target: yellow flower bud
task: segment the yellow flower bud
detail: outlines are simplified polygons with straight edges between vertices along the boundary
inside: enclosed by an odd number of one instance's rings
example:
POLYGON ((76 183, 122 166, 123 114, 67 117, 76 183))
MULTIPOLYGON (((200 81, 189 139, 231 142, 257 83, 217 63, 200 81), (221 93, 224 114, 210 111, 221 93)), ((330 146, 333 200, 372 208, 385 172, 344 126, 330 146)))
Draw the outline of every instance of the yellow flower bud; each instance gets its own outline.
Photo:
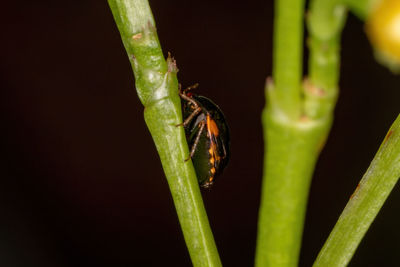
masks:
POLYGON ((378 60, 390 68, 399 70, 400 64, 400 0, 381 0, 371 11, 366 22, 366 31, 371 42, 377 52, 378 60))

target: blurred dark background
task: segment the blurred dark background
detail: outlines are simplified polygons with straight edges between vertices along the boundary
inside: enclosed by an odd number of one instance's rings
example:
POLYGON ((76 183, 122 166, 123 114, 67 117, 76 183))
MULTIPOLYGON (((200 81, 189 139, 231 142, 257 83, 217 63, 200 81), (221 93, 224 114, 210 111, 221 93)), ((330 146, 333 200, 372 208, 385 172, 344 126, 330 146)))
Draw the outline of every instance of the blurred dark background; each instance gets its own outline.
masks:
MULTIPOLYGON (((133 75, 110 11, 106 1, 21 1, 3 2, 0 20, 2 26, 0 72, 1 161, 0 198, 0 265, 5 267, 92 266, 191 266, 169 191, 153 142, 143 120, 143 109, 135 93, 133 75)), ((263 144, 260 114, 264 104, 263 88, 265 77, 271 73, 273 1, 247 1, 240 4, 233 1, 175 1, 150 1, 156 21, 160 40, 166 54, 169 50, 177 60, 179 81, 185 86, 200 82, 198 92, 213 99, 223 110, 230 125, 232 138, 232 156, 230 164, 213 189, 202 194, 224 266, 252 266, 255 247, 257 215, 262 169, 263 144)), ((375 62, 361 22, 351 14, 343 34, 340 98, 335 112, 336 118, 329 139, 317 165, 310 195, 300 265, 310 266, 368 165, 391 124, 399 113, 400 79, 375 62)), ((399 226, 400 191, 396 187, 357 251, 350 266, 398 266, 399 226)))

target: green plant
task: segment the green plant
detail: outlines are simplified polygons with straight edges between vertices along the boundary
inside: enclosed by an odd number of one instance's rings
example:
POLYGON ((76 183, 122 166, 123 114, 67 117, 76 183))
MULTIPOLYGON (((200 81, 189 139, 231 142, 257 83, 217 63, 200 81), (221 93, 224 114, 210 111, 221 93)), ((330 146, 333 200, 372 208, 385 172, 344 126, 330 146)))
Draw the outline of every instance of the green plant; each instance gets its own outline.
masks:
POLYGON ((118 27, 135 75, 137 93, 145 109, 144 118, 153 138, 163 166, 171 192, 188 249, 195 266, 220 266, 221 264, 206 214, 192 163, 183 161, 188 157, 189 153, 183 129, 176 126, 182 122, 182 117, 180 99, 178 93, 178 84, 176 76, 177 69, 174 60, 170 57, 165 60, 157 37, 154 20, 147 0, 109 0, 109 4, 118 27))
MULTIPOLYGON (((263 183, 259 217, 255 265, 259 267, 266 266, 297 266, 299 254, 309 187, 315 164, 329 132, 333 119, 333 112, 338 93, 340 54, 340 35, 346 19, 347 9, 353 10, 361 19, 366 19, 379 0, 311 0, 307 21, 309 33, 308 45, 310 50, 308 78, 302 79, 304 0, 278 0, 275 7, 273 76, 266 81, 266 104, 262 117, 264 129, 265 151, 263 183)), ((170 56, 165 60, 159 43, 151 10, 146 0, 108 0, 134 72, 138 95, 145 108, 144 117, 158 151, 173 198, 187 246, 194 266, 222 266, 207 218, 192 164, 183 160, 188 157, 188 149, 182 127, 176 127, 182 120, 175 61, 170 56)), ((400 175, 400 118, 398 116, 371 165, 344 211, 317 259, 314 266, 346 266, 366 231, 393 187, 400 175)))

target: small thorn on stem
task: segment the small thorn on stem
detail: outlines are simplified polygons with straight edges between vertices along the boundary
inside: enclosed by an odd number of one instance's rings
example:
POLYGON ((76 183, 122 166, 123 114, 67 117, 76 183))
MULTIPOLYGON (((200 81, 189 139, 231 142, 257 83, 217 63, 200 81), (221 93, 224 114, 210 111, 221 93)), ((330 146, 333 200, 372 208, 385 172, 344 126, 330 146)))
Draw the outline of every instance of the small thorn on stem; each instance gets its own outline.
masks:
POLYGON ((176 60, 172 57, 170 52, 168 52, 167 62, 168 68, 168 72, 173 72, 177 73, 179 71, 177 67, 176 60))
POLYGON ((138 34, 134 34, 132 37, 132 39, 136 41, 137 40, 141 39, 143 35, 142 33, 136 33, 138 34))
POLYGON ((147 22, 148 26, 147 24, 148 27, 147 28, 153 31, 157 31, 156 30, 155 24, 154 26, 153 24, 150 19, 149 21, 148 19, 148 24, 147 22))
POLYGON ((393 130, 389 130, 384 140, 385 143, 389 138, 390 138, 393 133, 393 130))
POLYGON ((299 122, 303 122, 303 123, 311 121, 310 120, 310 118, 306 115, 301 115, 299 120, 301 121, 299 122))
POLYGON ((360 184, 358 184, 355 190, 351 196, 350 197, 351 200, 355 195, 359 189, 360 188, 360 184))
POLYGON ((316 86, 307 78, 305 78, 303 83, 304 89, 305 91, 311 95, 319 97, 323 97, 327 95, 326 94, 325 90, 321 88, 316 86))
POLYGON ((272 90, 274 88, 274 84, 273 79, 271 76, 268 76, 266 79, 265 84, 266 82, 266 89, 268 90, 272 90))

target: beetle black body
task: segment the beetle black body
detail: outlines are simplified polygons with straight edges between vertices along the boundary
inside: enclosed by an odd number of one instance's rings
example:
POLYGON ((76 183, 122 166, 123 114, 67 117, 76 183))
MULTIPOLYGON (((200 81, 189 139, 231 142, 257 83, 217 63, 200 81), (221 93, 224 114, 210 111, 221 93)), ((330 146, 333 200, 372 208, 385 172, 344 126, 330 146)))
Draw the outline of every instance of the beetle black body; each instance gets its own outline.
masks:
POLYGON ((190 156, 192 159, 200 186, 207 188, 211 186, 214 182, 216 177, 220 174, 227 164, 229 159, 230 148, 230 144, 229 130, 224 116, 219 107, 208 98, 194 94, 188 91, 196 87, 196 85, 179 92, 183 102, 183 114, 185 131, 190 149, 190 156))

